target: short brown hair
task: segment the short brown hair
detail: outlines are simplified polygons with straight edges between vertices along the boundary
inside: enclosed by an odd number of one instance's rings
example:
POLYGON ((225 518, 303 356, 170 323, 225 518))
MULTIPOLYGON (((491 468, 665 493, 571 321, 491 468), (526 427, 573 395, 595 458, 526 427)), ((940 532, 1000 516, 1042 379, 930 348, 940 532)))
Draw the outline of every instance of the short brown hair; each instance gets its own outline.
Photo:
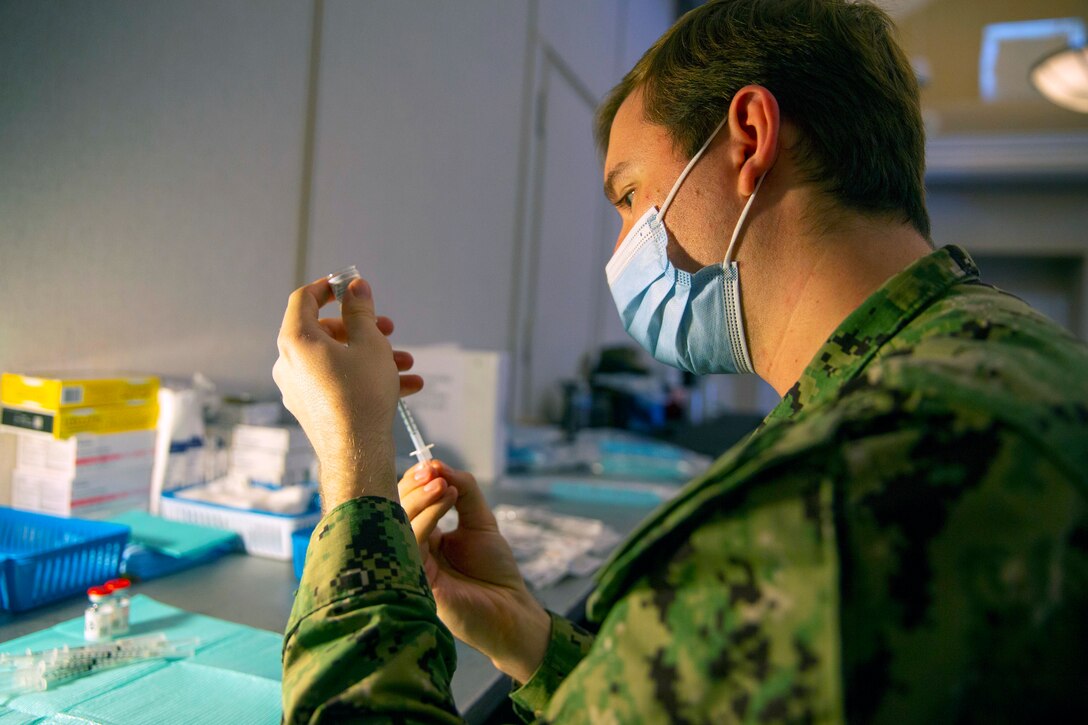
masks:
POLYGON ((691 158, 727 112, 734 94, 750 83, 768 88, 776 97, 783 117, 793 122, 802 132, 793 152, 803 178, 843 206, 863 213, 901 218, 929 240, 930 222, 925 206, 924 177, 925 149, 917 83, 909 63, 895 40, 893 22, 880 8, 868 3, 843 0, 715 0, 687 13, 649 49, 600 106, 595 119, 595 137, 602 154, 607 148, 612 122, 621 103, 640 86, 644 92, 646 121, 666 127, 678 149, 691 158))

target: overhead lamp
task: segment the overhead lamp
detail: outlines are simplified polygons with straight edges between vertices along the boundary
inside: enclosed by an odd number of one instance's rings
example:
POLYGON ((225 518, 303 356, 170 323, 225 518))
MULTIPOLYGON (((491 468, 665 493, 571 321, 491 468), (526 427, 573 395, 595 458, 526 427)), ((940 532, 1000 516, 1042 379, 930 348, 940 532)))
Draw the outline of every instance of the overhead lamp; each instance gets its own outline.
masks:
POLYGON ((1032 83, 1047 99, 1064 108, 1083 113, 1088 113, 1088 47, 1068 47, 1046 56, 1033 66, 1030 75, 1032 83))

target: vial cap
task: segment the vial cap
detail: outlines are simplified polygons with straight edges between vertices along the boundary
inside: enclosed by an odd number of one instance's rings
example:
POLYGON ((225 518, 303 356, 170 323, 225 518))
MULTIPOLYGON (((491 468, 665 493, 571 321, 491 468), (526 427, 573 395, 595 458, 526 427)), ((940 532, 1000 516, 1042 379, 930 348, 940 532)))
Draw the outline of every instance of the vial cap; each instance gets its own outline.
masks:
POLYGON ((111 590, 105 585, 99 585, 88 588, 87 593, 89 597, 93 600, 104 598, 110 596, 111 590))
POLYGON ((127 579, 111 579, 106 583, 106 587, 110 592, 115 592, 122 589, 127 589, 133 584, 127 579))
POLYGON ((341 301, 349 285, 353 280, 361 277, 355 265, 351 265, 326 276, 333 290, 337 300, 341 301))

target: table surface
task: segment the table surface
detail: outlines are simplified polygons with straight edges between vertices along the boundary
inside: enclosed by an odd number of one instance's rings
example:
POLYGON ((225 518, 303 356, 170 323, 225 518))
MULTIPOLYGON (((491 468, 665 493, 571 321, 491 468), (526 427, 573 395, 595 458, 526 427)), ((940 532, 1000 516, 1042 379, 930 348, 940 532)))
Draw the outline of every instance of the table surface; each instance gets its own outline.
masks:
MULTIPOLYGON (((284 631, 298 583, 294 576, 291 562, 260 558, 243 554, 232 554, 206 565, 135 585, 133 591, 186 610, 275 632, 284 631)), ((470 723, 481 723, 506 697, 510 689, 510 680, 493 667, 487 657, 457 641, 458 666, 452 682, 454 698, 460 711, 470 723)), ((650 508, 549 500, 503 488, 487 488, 487 495, 492 504, 543 505, 558 514, 586 516, 603 520, 624 536, 650 513, 650 508)), ((0 614, 0 643, 81 616, 86 606, 85 600, 73 598, 18 614, 0 614)), ((537 595, 545 607, 575 619, 582 619, 585 601, 593 588, 592 577, 567 578, 537 595)))

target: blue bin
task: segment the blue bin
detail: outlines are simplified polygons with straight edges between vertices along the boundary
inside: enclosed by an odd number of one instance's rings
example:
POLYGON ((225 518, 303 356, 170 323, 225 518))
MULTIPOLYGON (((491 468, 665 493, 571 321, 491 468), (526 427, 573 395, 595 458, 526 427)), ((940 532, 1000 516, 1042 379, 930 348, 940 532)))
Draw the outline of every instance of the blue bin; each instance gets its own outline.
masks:
POLYGON ((300 580, 302 576, 308 544, 315 527, 307 527, 307 528, 295 530, 291 535, 293 568, 296 578, 300 580))
POLYGON ((58 517, 0 507, 0 610, 15 612, 26 610, 73 595, 85 593, 87 588, 118 576, 123 551, 130 533, 129 527, 113 523, 58 517))

